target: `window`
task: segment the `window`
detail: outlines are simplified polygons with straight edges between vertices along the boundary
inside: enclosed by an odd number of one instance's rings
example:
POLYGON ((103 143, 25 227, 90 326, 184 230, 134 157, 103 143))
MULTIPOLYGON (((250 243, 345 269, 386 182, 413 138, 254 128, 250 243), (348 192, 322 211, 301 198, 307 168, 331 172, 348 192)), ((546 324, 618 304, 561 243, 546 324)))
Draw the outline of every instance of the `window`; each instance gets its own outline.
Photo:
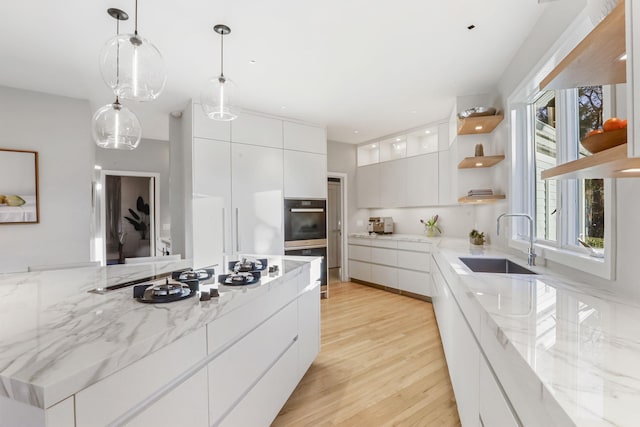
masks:
MULTIPOLYGON (((541 172, 547 169, 591 154, 581 146, 580 141, 590 131, 601 127, 604 120, 615 115, 615 86, 594 86, 562 90, 539 92, 522 104, 511 103, 512 145, 516 165, 512 170, 512 212, 528 212, 534 219, 536 244, 541 249, 537 252, 544 257, 569 266, 607 278, 613 276, 611 251, 606 250, 612 247, 611 234, 612 222, 608 215, 612 215, 614 190, 612 180, 596 179, 541 180, 541 172), (581 246, 580 239, 594 248, 594 252, 589 252, 581 246)), ((523 247, 528 234, 527 225, 524 221, 513 225, 512 246, 523 247)))

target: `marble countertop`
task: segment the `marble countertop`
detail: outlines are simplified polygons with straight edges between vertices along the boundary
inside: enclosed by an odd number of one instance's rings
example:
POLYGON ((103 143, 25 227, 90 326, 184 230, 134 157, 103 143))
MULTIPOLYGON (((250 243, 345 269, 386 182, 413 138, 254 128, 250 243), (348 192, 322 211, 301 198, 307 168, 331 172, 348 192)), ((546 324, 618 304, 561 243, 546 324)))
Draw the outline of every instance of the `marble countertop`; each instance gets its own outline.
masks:
POLYGON ((418 242, 438 244, 442 239, 441 237, 427 237, 426 235, 414 234, 370 234, 366 232, 360 233, 349 233, 348 237, 359 238, 363 238, 385 240, 407 241, 412 242, 418 242))
POLYGON ((41 408, 47 408, 90 385, 186 335, 255 298, 287 279, 303 273, 309 266, 310 258, 269 256, 269 265, 279 265, 279 273, 264 274, 259 283, 243 287, 213 286, 218 288, 220 296, 201 303, 197 296, 168 304, 142 304, 133 299, 133 287, 126 287, 103 294, 90 293, 89 290, 191 267, 189 261, 183 261, 151 264, 140 264, 0 275, 0 395, 41 408))
POLYGON ((451 287, 461 309, 467 317, 482 346, 490 340, 501 343, 499 349, 492 353, 488 345, 484 350, 509 395, 509 386, 528 391, 527 398, 519 407, 527 408, 534 400, 543 406, 554 425, 621 426, 638 426, 640 395, 640 306, 617 296, 608 290, 587 285, 556 274, 543 267, 530 267, 538 275, 520 275, 471 272, 460 260, 460 256, 506 257, 525 267, 525 261, 491 249, 471 251, 468 242, 445 239, 440 246, 435 258, 451 287))

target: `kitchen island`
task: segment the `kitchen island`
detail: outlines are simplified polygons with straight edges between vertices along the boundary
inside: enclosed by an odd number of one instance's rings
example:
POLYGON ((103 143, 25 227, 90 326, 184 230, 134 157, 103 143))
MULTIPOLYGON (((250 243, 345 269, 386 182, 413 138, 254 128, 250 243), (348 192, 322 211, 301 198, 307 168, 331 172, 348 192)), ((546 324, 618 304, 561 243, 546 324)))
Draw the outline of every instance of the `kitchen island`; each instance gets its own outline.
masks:
POLYGON ((190 267, 188 261, 0 275, 0 426, 30 425, 67 426, 132 425, 232 425, 239 423, 268 424, 278 412, 319 351, 319 290, 320 258, 269 257, 269 264, 278 266, 278 272, 264 274, 258 283, 241 287, 217 286, 220 296, 203 302, 196 297, 165 304, 143 304, 133 299, 131 286, 99 294, 88 291, 132 280, 155 276, 190 267))

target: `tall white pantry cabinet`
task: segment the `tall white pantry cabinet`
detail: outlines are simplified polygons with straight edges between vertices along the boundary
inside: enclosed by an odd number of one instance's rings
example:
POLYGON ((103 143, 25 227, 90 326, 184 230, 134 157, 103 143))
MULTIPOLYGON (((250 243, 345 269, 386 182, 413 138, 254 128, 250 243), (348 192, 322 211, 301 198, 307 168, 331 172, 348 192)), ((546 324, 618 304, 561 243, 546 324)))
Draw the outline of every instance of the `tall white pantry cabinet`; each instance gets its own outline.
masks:
POLYGON ((185 258, 193 258, 195 268, 216 264, 222 265, 223 257, 243 253, 284 255, 284 219, 283 214, 284 198, 327 199, 327 153, 325 128, 281 119, 255 113, 241 113, 236 120, 229 122, 212 121, 206 117, 199 104, 190 103, 182 118, 182 135, 185 167, 191 169, 191 175, 185 178, 185 201, 187 212, 185 216, 185 258))

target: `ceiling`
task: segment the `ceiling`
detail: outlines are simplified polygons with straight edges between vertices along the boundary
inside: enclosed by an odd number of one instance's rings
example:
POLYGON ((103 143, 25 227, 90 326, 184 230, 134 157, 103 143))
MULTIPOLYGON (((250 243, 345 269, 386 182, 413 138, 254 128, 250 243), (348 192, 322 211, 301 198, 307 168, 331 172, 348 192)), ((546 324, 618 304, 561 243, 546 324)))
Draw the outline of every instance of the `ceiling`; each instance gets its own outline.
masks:
MULTIPOLYGON (((358 143, 445 118, 449 115, 456 96, 482 93, 492 89, 546 6, 534 0, 450 0, 399 0, 395 1, 345 0, 302 1, 298 0, 192 0, 181 2, 166 0, 139 0, 139 33, 157 46, 165 59, 168 77, 165 90, 157 101, 149 103, 127 103, 141 119, 144 137, 168 140, 168 113, 182 110, 191 98, 197 98, 207 79, 219 73, 219 36, 212 31, 213 24, 226 23, 233 32, 225 38, 225 74, 238 85, 234 103, 244 108, 326 125, 330 140, 358 143)), ((133 17, 134 0, 7 1, 3 8, 5 18, 0 39, 0 85, 27 89, 89 100, 94 110, 113 101, 113 96, 101 79, 98 67, 98 55, 103 45, 115 32, 115 22, 106 13, 107 7, 120 7, 133 17)), ((121 26, 123 31, 133 32, 133 23, 132 18, 121 26)))

